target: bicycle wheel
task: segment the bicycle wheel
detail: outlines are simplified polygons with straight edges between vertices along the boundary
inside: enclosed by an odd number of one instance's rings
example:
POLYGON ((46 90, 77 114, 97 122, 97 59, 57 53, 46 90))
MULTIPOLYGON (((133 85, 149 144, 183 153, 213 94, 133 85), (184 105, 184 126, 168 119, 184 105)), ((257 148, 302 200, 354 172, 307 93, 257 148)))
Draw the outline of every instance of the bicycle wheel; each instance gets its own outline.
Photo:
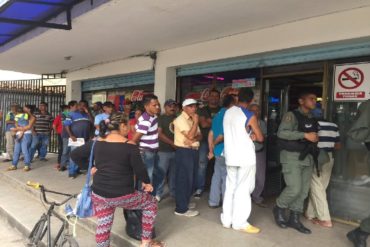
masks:
POLYGON ((40 219, 35 225, 30 234, 28 238, 28 242, 27 245, 30 246, 37 246, 42 239, 46 221, 45 219, 40 219))
POLYGON ((77 241, 76 242, 75 238, 68 236, 69 237, 65 237, 60 246, 59 244, 58 246, 63 247, 79 247, 79 245, 77 241))

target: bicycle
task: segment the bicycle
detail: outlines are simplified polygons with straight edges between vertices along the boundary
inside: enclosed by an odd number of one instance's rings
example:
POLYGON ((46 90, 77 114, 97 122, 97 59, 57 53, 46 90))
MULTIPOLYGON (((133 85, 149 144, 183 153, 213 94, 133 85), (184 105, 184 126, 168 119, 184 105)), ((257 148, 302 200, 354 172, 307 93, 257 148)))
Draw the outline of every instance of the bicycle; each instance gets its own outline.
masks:
MULTIPOLYGON (((41 193, 40 198, 46 204, 50 206, 45 214, 44 212, 38 221, 33 228, 28 238, 27 246, 38 247, 47 233, 47 247, 79 247, 79 245, 75 238, 73 234, 70 234, 69 225, 70 227, 69 217, 64 218, 57 214, 55 210, 56 205, 58 207, 63 205, 73 198, 76 198, 78 194, 69 194, 53 191, 47 189, 41 184, 28 181, 27 185, 32 187, 36 189, 40 189, 41 193), (52 241, 51 234, 51 219, 52 215, 58 219, 63 223, 56 236, 52 241), (46 196, 46 192, 49 193, 66 196, 67 198, 63 201, 59 203, 55 201, 51 202, 47 200, 46 196)), ((74 219, 77 220, 77 218, 74 219)))

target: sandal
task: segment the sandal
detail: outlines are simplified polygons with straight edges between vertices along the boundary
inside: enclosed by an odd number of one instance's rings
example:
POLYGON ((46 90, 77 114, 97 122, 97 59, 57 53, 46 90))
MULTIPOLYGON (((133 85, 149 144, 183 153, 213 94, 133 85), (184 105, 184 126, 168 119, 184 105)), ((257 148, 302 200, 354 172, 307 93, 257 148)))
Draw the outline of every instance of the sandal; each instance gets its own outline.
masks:
POLYGON ((163 242, 158 241, 154 240, 151 240, 153 241, 147 243, 143 246, 141 247, 165 247, 165 243, 163 242))
POLYGON ((26 172, 27 172, 31 170, 32 169, 28 166, 26 166, 22 169, 26 172))
POLYGON ((318 219, 314 219, 313 221, 312 219, 313 224, 319 225, 323 227, 330 228, 334 227, 333 226, 332 222, 330 221, 322 221, 318 219))
POLYGON ((15 166, 11 166, 7 168, 7 171, 12 171, 17 170, 17 167, 15 166))

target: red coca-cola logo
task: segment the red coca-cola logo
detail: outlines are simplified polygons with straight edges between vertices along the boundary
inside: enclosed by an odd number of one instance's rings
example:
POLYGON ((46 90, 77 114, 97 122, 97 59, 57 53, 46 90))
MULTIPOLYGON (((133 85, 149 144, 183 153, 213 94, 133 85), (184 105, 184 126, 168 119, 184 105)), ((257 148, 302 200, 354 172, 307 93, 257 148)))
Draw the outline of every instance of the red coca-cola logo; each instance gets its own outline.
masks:
POLYGON ((132 102, 137 101, 142 101, 145 94, 143 90, 135 90, 132 92, 131 99, 132 102))

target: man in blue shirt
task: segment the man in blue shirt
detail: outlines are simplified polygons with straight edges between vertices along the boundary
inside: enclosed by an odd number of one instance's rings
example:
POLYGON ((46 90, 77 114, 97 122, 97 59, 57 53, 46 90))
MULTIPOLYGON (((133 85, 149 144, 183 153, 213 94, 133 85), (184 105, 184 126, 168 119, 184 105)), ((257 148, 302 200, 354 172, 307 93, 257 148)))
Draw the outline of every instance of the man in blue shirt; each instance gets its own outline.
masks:
POLYGON ((223 102, 223 107, 215 116, 212 122, 211 129, 208 136, 209 149, 210 151, 208 157, 210 159, 215 157, 215 161, 214 172, 212 179, 209 200, 209 208, 216 208, 220 207, 221 197, 223 198, 225 190, 226 175, 227 175, 225 159, 223 155, 224 148, 223 135, 224 135, 223 128, 223 120, 226 110, 235 104, 233 95, 226 95, 223 102))
POLYGON ((109 101, 107 101, 102 105, 103 109, 103 113, 101 113, 95 116, 94 124, 95 128, 95 136, 98 136, 99 134, 99 125, 101 121, 104 121, 109 118, 110 115, 112 114, 114 107, 113 103, 109 101))
MULTIPOLYGON (((83 138, 86 143, 90 138, 90 132, 93 119, 88 109, 88 105, 86 101, 81 100, 76 111, 69 112, 63 124, 65 127, 70 139, 74 142, 76 142, 78 138, 83 138)), ((70 162, 68 167, 69 173, 69 177, 74 178, 78 177, 79 172, 79 168, 70 158, 70 162)), ((70 146, 70 152, 71 152, 78 147, 74 146, 70 146)))

